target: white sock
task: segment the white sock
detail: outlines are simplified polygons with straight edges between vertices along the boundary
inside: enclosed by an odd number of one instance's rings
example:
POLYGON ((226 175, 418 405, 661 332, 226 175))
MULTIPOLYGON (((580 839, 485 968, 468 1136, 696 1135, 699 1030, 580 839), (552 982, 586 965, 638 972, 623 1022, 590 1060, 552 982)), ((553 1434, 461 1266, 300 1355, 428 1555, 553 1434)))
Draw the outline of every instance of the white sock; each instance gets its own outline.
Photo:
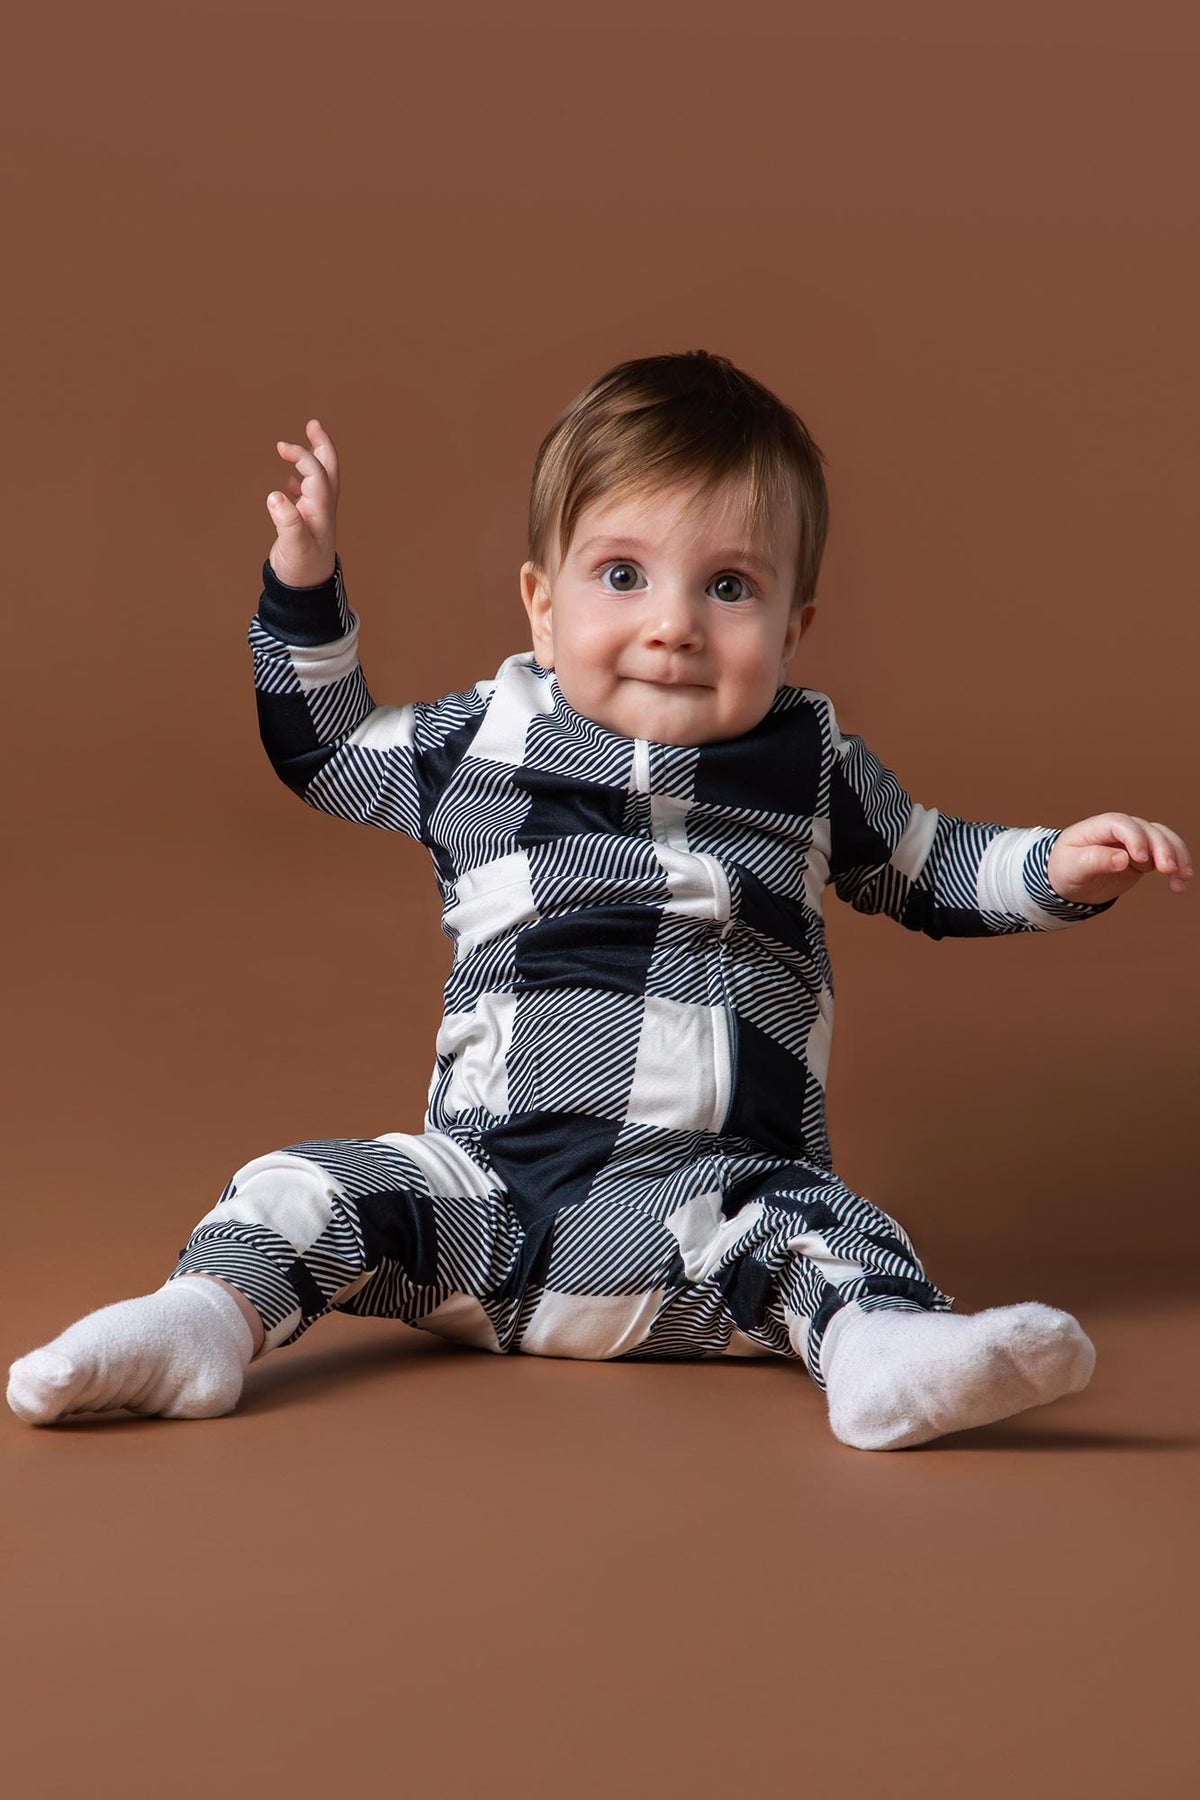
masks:
POLYGON ((834 1315, 825 1334, 821 1352, 831 1428, 840 1441, 859 1449, 894 1449, 920 1444, 944 1434, 983 1425, 1083 1389, 1091 1378, 1096 1358, 1093 1344, 1072 1315, 1034 1301, 964 1315, 880 1309, 865 1312, 850 1303, 834 1315))
POLYGON ((46 1425, 68 1413, 108 1411, 124 1407, 134 1412, 184 1418, 210 1418, 235 1410, 254 1349, 250 1328, 232 1296, 213 1280, 185 1274, 168 1281, 160 1290, 100 1308, 67 1328, 59 1336, 9 1365, 8 1404, 23 1421, 46 1425))

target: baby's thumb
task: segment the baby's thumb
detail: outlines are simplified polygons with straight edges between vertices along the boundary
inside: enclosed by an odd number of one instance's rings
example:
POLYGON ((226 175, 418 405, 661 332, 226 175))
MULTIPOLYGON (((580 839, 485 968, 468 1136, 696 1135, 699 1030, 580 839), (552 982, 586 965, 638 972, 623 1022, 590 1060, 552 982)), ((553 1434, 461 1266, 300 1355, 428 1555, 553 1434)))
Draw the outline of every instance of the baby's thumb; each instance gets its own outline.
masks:
POLYGON ((310 552, 323 543, 326 535, 318 501, 302 495, 295 502, 285 494, 277 490, 269 494, 267 504, 281 542, 292 555, 310 552))
POLYGON ((288 497, 279 491, 274 491, 267 496, 267 503, 277 528, 281 530, 304 525, 296 507, 288 497))
POLYGON ((1073 846, 1076 874, 1085 877, 1108 873, 1115 869, 1123 869, 1129 861, 1126 852, 1118 846, 1108 843, 1073 846))
POLYGON ((297 504, 286 495, 276 490, 267 495, 267 505, 277 532, 276 542, 269 553, 269 560, 278 578, 290 585, 313 585, 329 578, 336 566, 332 542, 316 531, 299 509, 310 505, 302 496, 297 504))
POLYGON ((1122 847, 1110 843, 1081 847, 1077 852, 1078 859, 1075 869, 1075 876, 1079 881, 1101 880, 1138 873, 1128 852, 1122 847))

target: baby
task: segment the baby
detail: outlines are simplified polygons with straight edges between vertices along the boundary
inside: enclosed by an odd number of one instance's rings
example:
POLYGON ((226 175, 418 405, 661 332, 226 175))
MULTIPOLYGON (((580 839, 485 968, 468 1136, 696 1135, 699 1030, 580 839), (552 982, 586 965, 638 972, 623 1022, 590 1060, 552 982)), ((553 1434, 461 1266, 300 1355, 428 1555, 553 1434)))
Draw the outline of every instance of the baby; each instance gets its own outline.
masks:
POLYGON ((622 362, 583 391, 542 441, 532 480, 529 556, 519 575, 533 649, 507 658, 495 677, 432 703, 376 705, 366 685, 334 534, 340 466, 330 433, 311 419, 308 445, 276 446, 295 472, 267 501, 276 530, 250 635, 262 740, 279 777, 313 808, 415 837, 430 849, 454 951, 422 1133, 296 1143, 246 1163, 196 1226, 162 1288, 97 1310, 10 1366, 9 1406, 31 1424, 113 1409, 194 1419, 233 1411, 250 1361, 297 1339, 328 1311, 392 1318, 483 1350, 593 1359, 780 1355, 801 1363, 826 1400, 835 1438, 858 1449, 898 1449, 987 1423, 1084 1388, 1095 1349, 1073 1316, 1036 1301, 962 1314, 927 1275, 903 1226, 832 1172, 824 1105, 834 999, 822 919, 823 891, 934 938, 1057 930, 1095 915, 1152 870, 1182 894, 1193 873, 1186 843, 1165 825, 1113 811, 1060 830, 969 821, 918 805, 858 736, 843 734, 825 693, 786 684, 790 663, 812 621, 829 513, 820 453, 797 414, 722 356, 693 352, 622 362))

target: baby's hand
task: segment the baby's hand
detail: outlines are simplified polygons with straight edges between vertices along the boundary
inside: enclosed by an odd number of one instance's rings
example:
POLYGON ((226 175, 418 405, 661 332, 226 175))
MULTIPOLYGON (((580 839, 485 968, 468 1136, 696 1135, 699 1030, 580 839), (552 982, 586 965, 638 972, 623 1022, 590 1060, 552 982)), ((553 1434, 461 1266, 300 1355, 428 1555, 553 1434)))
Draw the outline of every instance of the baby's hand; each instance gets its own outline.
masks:
POLYGON ((1185 840, 1164 825, 1124 813, 1112 812, 1090 817, 1063 830, 1051 849, 1047 873, 1051 886, 1063 899, 1095 905, 1119 896, 1153 870, 1170 875, 1170 890, 1183 893, 1194 872, 1185 840))
POLYGON ((339 485, 338 456, 332 440, 316 418, 305 426, 313 448, 279 441, 276 447, 282 458, 295 464, 299 474, 291 473, 285 484, 290 496, 274 490, 266 500, 278 534, 267 559, 279 580, 290 586, 318 586, 335 573, 335 527, 339 485))

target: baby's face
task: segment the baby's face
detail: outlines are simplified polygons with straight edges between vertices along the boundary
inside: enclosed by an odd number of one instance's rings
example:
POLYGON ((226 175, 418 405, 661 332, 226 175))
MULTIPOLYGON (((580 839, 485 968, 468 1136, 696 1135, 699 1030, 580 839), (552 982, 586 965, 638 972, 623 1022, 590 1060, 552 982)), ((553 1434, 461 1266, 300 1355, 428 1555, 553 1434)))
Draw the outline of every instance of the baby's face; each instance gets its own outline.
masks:
POLYGON ((547 574, 528 561, 521 568, 521 587, 538 663, 554 670, 564 697, 576 711, 620 735, 676 745, 693 745, 740 736, 764 718, 816 608, 791 609, 799 546, 799 525, 792 508, 768 541, 751 547, 743 530, 744 500, 741 486, 726 488, 686 520, 679 516, 694 490, 683 488, 598 503, 581 514, 573 539, 557 570, 547 574))

